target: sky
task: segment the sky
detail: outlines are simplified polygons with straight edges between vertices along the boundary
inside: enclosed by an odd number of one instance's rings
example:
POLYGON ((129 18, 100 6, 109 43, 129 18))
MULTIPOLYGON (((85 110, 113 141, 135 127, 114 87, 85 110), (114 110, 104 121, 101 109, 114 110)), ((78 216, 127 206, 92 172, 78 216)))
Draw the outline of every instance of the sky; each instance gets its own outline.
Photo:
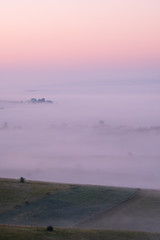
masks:
POLYGON ((160 0, 55 0, 0 0, 0 70, 1 80, 0 87, 4 86, 11 87, 15 84, 23 85, 27 87, 27 83, 38 83, 60 81, 66 78, 79 82, 82 80, 93 80, 93 78, 97 78, 114 81, 115 79, 126 80, 133 78, 138 81, 143 80, 157 81, 160 75, 160 8, 160 0))

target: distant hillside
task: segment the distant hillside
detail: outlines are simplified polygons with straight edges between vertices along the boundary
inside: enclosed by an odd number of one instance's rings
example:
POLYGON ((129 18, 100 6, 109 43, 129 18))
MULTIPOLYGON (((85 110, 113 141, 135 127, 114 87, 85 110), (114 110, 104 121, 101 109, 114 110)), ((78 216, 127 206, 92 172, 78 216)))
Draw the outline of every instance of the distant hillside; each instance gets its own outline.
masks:
POLYGON ((72 227, 79 228, 102 229, 108 229, 142 231, 160 232, 159 222, 160 210, 160 191, 152 190, 145 190, 124 188, 112 187, 64 184, 42 182, 30 181, 28 180, 22 183, 18 180, 8 179, 0 179, 0 224, 20 225, 31 226, 45 226, 52 225, 56 227, 72 227))

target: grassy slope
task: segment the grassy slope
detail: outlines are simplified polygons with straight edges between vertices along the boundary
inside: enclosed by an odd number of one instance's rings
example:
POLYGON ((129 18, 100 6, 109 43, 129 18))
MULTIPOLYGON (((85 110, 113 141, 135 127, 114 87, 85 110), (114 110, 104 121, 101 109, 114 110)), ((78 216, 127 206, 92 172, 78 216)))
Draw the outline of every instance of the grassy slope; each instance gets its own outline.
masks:
POLYGON ((126 202, 121 205, 114 208, 109 211, 105 211, 95 217, 89 219, 78 225, 76 226, 78 227, 85 228, 86 225, 88 227, 86 228, 99 229, 111 229, 130 230, 158 232, 160 232, 160 191, 154 190, 141 190, 134 199, 132 199, 126 202))
POLYGON ((0 239, 3 240, 45 240, 43 239, 50 240, 82 240, 125 240, 123 239, 130 240, 160 240, 160 234, 156 233, 131 232, 123 231, 113 231, 87 230, 73 229, 69 229, 55 228, 55 232, 48 232, 43 228, 39 228, 37 231, 37 228, 12 227, 0 226, 0 239))
POLYGON ((75 227, 80 228, 103 229, 132 230, 137 231, 160 232, 159 221, 160 223, 160 191, 152 190, 141 190, 122 188, 105 187, 95 186, 80 185, 62 184, 39 182, 28 181, 24 184, 19 182, 18 180, 0 179, 0 224, 23 225, 32 225, 45 226, 50 225, 62 227, 75 227))
POLYGON ((0 213, 0 223, 23 225, 37 225, 41 226, 53 224, 55 226, 61 226, 68 227, 73 226, 77 223, 93 215, 117 205, 133 197, 136 193, 136 189, 105 187, 89 186, 45 183, 41 182, 31 182, 21 183, 17 180, 10 180, 0 179, 0 206, 1 204, 0 213))
POLYGON ((45 195, 57 193, 63 191, 65 191, 72 188, 74 186, 67 184, 56 184, 41 182, 32 181, 28 181, 27 180, 25 184, 19 182, 19 180, 9 179, 0 179, 0 214, 6 211, 7 210, 12 209, 17 205, 22 206, 24 205, 26 201, 34 202, 42 198, 44 198, 45 195))

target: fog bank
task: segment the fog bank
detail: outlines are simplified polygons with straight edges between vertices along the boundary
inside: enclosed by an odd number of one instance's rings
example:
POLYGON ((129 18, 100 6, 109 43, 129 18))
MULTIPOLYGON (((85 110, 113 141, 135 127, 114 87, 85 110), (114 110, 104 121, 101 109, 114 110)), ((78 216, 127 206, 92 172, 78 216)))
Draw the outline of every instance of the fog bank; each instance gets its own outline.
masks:
POLYGON ((133 187, 156 188, 160 188, 160 178, 158 169, 160 164, 160 123, 159 125, 160 114, 159 109, 160 97, 156 95, 129 95, 125 94, 91 95, 83 94, 73 95, 56 95, 49 93, 44 96, 36 92, 28 92, 27 97, 21 98, 22 102, 6 101, 0 100, 0 177, 18 178, 22 176, 28 179, 50 181, 121 186, 133 187), (41 103, 29 103, 27 99, 40 96, 53 100, 53 104, 41 103))

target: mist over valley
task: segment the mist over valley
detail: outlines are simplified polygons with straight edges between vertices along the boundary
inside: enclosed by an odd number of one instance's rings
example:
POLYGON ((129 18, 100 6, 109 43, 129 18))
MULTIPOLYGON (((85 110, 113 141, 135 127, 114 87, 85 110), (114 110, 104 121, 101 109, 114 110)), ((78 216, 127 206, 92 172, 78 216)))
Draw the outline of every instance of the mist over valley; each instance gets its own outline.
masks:
POLYGON ((29 100, 35 96, 40 99, 45 96, 28 91, 25 99, 7 100, 0 100, 0 173, 1 177, 18 178, 22 176, 28 179, 60 182, 120 186, 147 188, 160 188, 159 184, 160 148, 159 144, 160 140, 160 128, 159 119, 160 115, 158 106, 160 101, 159 96, 155 95, 121 95, 123 94, 93 95, 81 94, 53 95, 49 94, 44 97, 53 101, 53 104, 41 103, 34 103, 29 100))

